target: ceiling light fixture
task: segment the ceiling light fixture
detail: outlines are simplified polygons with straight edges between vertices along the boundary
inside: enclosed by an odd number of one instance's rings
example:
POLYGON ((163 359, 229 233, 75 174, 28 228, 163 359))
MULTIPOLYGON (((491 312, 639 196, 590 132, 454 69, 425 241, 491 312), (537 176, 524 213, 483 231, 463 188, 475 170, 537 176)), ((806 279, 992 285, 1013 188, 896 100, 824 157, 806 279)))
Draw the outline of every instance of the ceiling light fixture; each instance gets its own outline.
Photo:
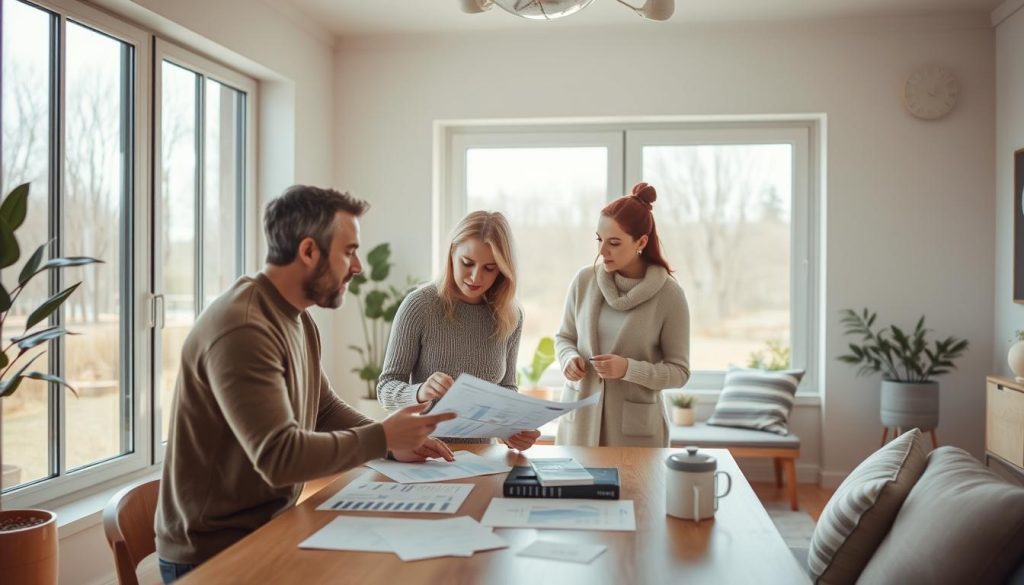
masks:
MULTIPOLYGON (((466 13, 480 13, 488 10, 494 5, 512 14, 525 18, 535 20, 553 20, 574 14, 591 4, 595 0, 460 0, 462 11, 466 13)), ((624 0, 615 0, 643 18, 662 21, 669 19, 674 12, 675 0, 645 0, 641 6, 635 6, 624 0)))

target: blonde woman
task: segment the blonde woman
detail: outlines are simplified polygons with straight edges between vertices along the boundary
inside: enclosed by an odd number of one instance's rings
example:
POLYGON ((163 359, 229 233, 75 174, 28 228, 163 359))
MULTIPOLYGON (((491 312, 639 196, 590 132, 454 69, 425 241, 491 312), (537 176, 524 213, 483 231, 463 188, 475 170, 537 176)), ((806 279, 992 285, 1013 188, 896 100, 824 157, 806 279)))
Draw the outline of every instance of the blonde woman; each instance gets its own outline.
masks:
POLYGON ((571 413, 560 421, 557 439, 558 445, 668 447, 668 425, 660 390, 682 387, 689 379, 689 310, 683 291, 671 274, 671 268, 663 256, 652 211, 657 191, 647 183, 638 183, 631 194, 617 199, 602 209, 597 226, 598 265, 582 268, 570 284, 562 326, 556 336, 556 354, 568 382, 563 392, 563 401, 582 399, 603 391, 601 403, 571 413))
MULTIPOLYGON (((476 211, 467 215, 455 228, 441 275, 437 282, 427 284, 410 293, 397 311, 377 388, 378 401, 385 407, 392 409, 439 399, 447 392, 459 374, 466 373, 516 391, 515 370, 523 319, 522 312, 516 301, 516 269, 511 232, 506 218, 501 213, 476 211)), ((505 441, 509 447, 525 451, 541 436, 538 430, 519 432, 505 441)), ((451 438, 449 442, 476 443, 490 440, 451 438)))

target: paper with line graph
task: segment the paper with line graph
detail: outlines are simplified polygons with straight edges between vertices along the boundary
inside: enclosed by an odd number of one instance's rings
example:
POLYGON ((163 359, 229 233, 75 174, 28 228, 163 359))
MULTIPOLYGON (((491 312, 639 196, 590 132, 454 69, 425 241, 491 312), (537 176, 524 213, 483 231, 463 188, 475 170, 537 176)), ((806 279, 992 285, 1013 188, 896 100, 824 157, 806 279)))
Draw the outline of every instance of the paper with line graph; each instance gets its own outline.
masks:
POLYGON ((454 515, 473 488, 473 484, 435 484, 427 483, 409 484, 369 481, 355 481, 335 494, 316 509, 323 511, 357 512, 441 513, 454 515))
POLYGON ((397 482, 405 484, 414 483, 435 482, 508 472, 512 467, 503 462, 485 458, 468 451, 454 451, 455 462, 451 462, 435 459, 417 463, 407 463, 383 459, 376 459, 364 464, 397 482))
POLYGON ((573 410, 598 403, 601 398, 601 392, 576 402, 559 402, 542 400, 522 395, 467 374, 461 374, 445 395, 429 410, 430 414, 454 412, 458 415, 456 419, 440 423, 433 435, 440 437, 479 438, 507 438, 521 431, 538 429, 552 420, 573 410))

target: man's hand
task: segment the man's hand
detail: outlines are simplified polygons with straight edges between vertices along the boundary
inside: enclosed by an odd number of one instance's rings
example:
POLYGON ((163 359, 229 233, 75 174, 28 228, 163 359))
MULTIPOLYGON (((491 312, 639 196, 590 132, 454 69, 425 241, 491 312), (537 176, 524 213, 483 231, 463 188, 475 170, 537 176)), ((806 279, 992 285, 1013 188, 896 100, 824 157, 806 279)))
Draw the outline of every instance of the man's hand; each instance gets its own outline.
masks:
POLYGON ((454 382, 452 377, 442 372, 435 372, 425 381, 421 385, 417 393, 417 401, 422 403, 441 398, 450 388, 454 382))
POLYGON ((520 451, 524 451, 534 445, 539 438, 541 434, 539 430, 529 430, 525 431, 521 431, 507 438, 501 440, 510 448, 515 449, 520 451))
POLYGON ((628 366, 628 360, 620 356, 612 354, 605 354, 594 356, 591 360, 593 366, 595 370, 602 379, 620 379, 625 376, 628 366))
POLYGON ((441 458, 447 461, 454 461, 454 455, 449 447, 443 442, 435 438, 430 437, 419 448, 410 450, 392 450, 392 454, 395 459, 402 462, 421 462, 431 458, 441 458))
POLYGON ((387 448, 394 453, 409 451, 413 451, 424 445, 439 423, 456 418, 456 414, 451 412, 432 415, 422 415, 418 414, 428 407, 430 403, 422 403, 403 408, 393 413, 381 422, 386 436, 387 448))
POLYGON ((582 357, 576 356, 569 360, 563 370, 563 374, 568 381, 576 381, 580 380, 585 376, 586 364, 582 357))

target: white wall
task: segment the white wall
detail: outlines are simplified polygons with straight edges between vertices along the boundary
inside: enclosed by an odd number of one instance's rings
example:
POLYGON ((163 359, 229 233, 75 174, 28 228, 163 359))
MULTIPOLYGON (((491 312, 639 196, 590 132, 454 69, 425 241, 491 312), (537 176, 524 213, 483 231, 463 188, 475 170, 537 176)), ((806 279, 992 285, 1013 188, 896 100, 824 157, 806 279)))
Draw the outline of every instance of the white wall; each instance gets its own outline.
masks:
MULTIPOLYGON (((837 318, 840 308, 868 306, 880 312, 880 319, 910 325, 923 313, 938 334, 966 337, 972 344, 958 371, 943 378, 940 441, 982 453, 984 379, 992 364, 993 294, 994 34, 986 18, 963 17, 938 21, 886 21, 758 27, 751 25, 573 31, 536 28, 537 32, 351 39, 338 41, 336 77, 336 184, 371 200, 375 206, 364 222, 363 242, 392 241, 398 260, 398 274, 430 275, 432 123, 436 119, 721 114, 826 113, 828 117, 827 276, 823 433, 803 440, 821 443, 821 465, 827 482, 840 478, 879 445, 878 378, 856 378, 852 369, 834 360, 845 346, 837 318), (963 86, 960 104, 948 118, 930 123, 911 118, 901 107, 901 86, 909 73, 925 63, 939 63, 955 73, 963 86)), ((342 351, 331 375, 347 399, 357 394, 350 352, 342 351)), ((338 348, 360 335, 352 306, 335 315, 338 348)))
MULTIPOLYGON (((332 36, 317 25, 268 2, 244 0, 174 0, 95 0, 97 4, 163 36, 249 74, 259 80, 258 174, 260 206, 291 184, 299 182, 330 186, 334 178, 333 165, 334 54, 332 36)), ((115 582, 113 562, 100 524, 78 531, 63 531, 60 547, 60 580, 62 584, 94 584, 115 582)), ((323 327, 325 350, 330 356, 333 340, 331 327, 323 327)), ((262 248, 262 226, 257 231, 260 235, 262 248)), ((322 313, 316 315, 324 325, 322 313)))
MULTIPOLYGON (((1004 375, 1011 375, 1006 358, 1014 330, 1024 329, 1024 305, 1012 302, 1012 288, 1014 184, 1013 152, 1024 147, 1024 110, 1021 106, 1024 101, 1024 11, 1019 10, 996 26, 996 118, 995 275, 995 329, 993 359, 994 372, 1004 375)), ((1024 250, 1018 250, 1017 254, 1024 254, 1024 250)))

